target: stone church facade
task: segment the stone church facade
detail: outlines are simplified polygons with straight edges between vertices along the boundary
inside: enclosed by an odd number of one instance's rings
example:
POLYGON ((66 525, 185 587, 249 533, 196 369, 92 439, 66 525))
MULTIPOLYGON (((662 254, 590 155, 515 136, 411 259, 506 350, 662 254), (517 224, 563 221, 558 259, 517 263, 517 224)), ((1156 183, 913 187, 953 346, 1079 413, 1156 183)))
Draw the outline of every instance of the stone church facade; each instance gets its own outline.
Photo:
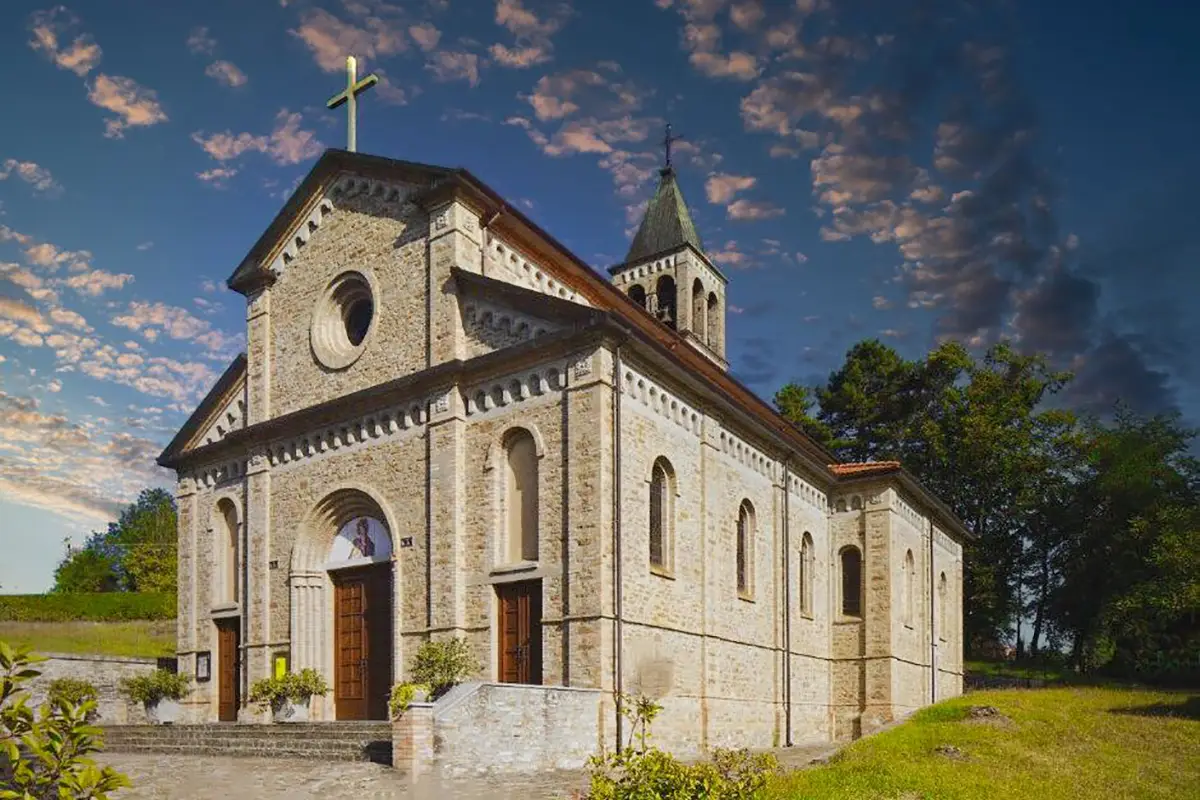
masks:
POLYGON ((588 688, 604 692, 598 739, 611 744, 622 729, 613 694, 646 692, 664 705, 654 730, 657 743, 684 752, 710 746, 770 746, 850 737, 962 690, 962 524, 897 463, 840 464, 726 372, 726 276, 708 259, 669 166, 626 257, 606 281, 469 172, 331 150, 322 157, 228 281, 247 301, 247 346, 158 459, 179 474, 179 670, 202 675, 185 703, 190 721, 259 720, 246 698, 249 684, 280 669, 317 668, 334 688, 311 707, 316 720, 385 718, 387 694, 423 640, 462 636, 479 659, 481 681, 588 688))

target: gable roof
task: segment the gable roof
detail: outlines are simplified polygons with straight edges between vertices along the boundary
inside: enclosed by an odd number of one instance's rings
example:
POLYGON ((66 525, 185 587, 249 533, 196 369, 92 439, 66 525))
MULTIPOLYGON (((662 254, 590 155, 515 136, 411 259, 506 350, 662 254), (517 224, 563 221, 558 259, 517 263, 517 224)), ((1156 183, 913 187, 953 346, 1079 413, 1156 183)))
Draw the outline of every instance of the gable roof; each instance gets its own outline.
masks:
MULTIPOLYGON (((330 149, 323 154, 227 282, 230 288, 244 294, 275 281, 269 266, 294 225, 321 197, 324 187, 344 171, 426 186, 412 201, 429 211, 457 199, 480 215, 485 228, 497 232, 568 283, 619 328, 649 344, 669 362, 677 377, 697 381, 745 414, 773 438, 788 443, 806 462, 823 471, 829 479, 840 482, 864 476, 840 474, 828 467, 837 458, 752 391, 690 345, 680 333, 656 320, 651 314, 469 171, 330 149)), ((677 221, 679 235, 698 249, 699 240, 673 175, 664 175, 655 196, 666 204, 661 216, 672 216, 671 203, 682 209, 675 222, 652 223, 651 232, 665 231, 663 241, 668 240, 677 221), (695 244, 686 240, 685 220, 695 244)), ((945 505, 903 469, 896 474, 943 516, 952 533, 964 539, 972 536, 961 522, 945 505)), ((456 280, 502 282, 473 275, 456 280)), ((541 296, 542 303, 556 298, 541 296)))
POLYGON ((655 193, 648 203, 644 216, 623 263, 639 261, 688 244, 700 252, 704 252, 701 239, 694 225, 688 208, 676 179, 674 169, 668 166, 660 171, 660 181, 655 193))
POLYGON ((244 352, 238 354, 229 365, 156 460, 161 466, 183 451, 196 435, 204 430, 205 425, 212 415, 223 407, 230 391, 236 387, 246 374, 247 358, 244 352))

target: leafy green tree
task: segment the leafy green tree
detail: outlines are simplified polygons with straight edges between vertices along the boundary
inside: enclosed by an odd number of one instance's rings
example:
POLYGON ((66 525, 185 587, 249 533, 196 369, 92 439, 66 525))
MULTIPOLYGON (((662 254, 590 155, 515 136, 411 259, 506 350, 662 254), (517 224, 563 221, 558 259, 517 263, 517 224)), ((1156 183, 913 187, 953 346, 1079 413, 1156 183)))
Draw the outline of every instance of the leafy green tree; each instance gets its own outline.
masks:
POLYGON ((144 489, 135 502, 126 507, 116 521, 109 524, 106 531, 93 533, 83 547, 70 552, 56 570, 55 592, 136 591, 174 593, 177 581, 177 540, 176 511, 173 497, 163 489, 144 489))

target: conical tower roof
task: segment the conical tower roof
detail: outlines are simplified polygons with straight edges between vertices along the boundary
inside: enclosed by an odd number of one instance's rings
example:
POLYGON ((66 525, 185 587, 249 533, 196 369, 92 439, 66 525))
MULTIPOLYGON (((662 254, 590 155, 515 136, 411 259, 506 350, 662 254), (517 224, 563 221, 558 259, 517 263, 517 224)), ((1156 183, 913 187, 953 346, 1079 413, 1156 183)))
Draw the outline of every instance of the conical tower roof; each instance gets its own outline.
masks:
POLYGON ((660 171, 660 182, 654 195, 649 202, 645 214, 624 261, 628 264, 689 244, 703 253, 703 246, 675 177, 674 169, 669 166, 660 171))

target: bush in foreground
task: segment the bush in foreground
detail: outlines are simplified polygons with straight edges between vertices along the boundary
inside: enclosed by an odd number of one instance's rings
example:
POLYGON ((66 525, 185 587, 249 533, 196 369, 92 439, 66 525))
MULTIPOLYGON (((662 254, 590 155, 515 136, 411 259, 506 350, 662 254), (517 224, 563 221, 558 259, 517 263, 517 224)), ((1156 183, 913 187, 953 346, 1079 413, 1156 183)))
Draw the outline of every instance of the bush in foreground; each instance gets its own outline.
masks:
POLYGON ((75 705, 60 694, 52 697, 36 711, 30 706, 28 692, 20 687, 41 673, 31 666, 44 659, 11 649, 7 643, 0 641, 0 798, 17 800, 105 800, 110 792, 129 785, 127 777, 107 767, 98 768, 88 754, 101 750, 101 730, 88 724, 87 718, 97 706, 92 698, 75 705))

